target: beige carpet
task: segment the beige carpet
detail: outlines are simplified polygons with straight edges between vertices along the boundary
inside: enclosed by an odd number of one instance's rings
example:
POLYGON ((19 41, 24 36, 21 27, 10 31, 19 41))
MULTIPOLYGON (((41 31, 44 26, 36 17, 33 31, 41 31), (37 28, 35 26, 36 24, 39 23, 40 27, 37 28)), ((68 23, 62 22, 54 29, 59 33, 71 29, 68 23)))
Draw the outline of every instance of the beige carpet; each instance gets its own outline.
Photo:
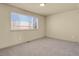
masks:
POLYGON ((0 55, 3 56, 79 56, 79 43, 74 43, 66 41, 59 40, 55 39, 57 40, 53 39, 44 38, 42 39, 37 39, 39 40, 32 41, 28 43, 24 43, 24 44, 9 48, 1 50, 0 51, 0 55))

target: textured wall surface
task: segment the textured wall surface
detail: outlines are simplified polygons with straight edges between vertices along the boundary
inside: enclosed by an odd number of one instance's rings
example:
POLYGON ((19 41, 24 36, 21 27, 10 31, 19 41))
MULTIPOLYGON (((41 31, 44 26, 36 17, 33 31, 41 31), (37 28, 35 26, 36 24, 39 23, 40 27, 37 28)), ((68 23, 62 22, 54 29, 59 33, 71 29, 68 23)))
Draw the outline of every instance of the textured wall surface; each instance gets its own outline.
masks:
POLYGON ((0 4, 0 48, 3 48, 14 45, 28 41, 32 40, 45 36, 45 31, 44 33, 45 29, 45 27, 44 29, 45 25, 44 22, 45 24, 45 20, 43 16, 37 15, 27 11, 21 10, 17 8, 10 6, 2 4, 0 4), (39 21, 38 19, 39 23, 39 29, 37 30, 32 30, 18 31, 11 31, 10 23, 11 24, 10 22, 11 18, 11 12, 15 12, 20 13, 27 15, 29 15, 38 17, 39 21))
POLYGON ((49 37, 60 39, 70 41, 79 42, 79 10, 74 10, 76 11, 70 11, 66 12, 53 15, 47 17, 47 22, 46 26, 47 24, 47 29, 46 33, 48 34, 45 34, 49 37))

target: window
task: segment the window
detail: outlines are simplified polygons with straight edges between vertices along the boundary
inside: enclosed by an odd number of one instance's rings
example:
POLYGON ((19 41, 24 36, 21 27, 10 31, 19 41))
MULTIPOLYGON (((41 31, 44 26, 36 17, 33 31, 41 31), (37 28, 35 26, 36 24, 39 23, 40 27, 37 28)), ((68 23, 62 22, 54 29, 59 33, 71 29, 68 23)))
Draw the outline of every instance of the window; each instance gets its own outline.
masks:
POLYGON ((17 13, 13 12, 11 14, 11 29, 14 30, 27 30, 34 29, 38 29, 38 18, 33 16, 29 16, 17 13))

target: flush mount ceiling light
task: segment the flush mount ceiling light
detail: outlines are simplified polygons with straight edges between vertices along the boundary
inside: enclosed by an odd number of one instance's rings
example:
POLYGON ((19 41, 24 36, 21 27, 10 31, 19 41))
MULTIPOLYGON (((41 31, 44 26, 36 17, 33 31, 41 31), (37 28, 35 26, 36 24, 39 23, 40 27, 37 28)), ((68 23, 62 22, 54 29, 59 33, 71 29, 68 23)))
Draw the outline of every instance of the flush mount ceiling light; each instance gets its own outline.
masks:
POLYGON ((45 5, 45 3, 41 3, 40 6, 44 7, 45 5))

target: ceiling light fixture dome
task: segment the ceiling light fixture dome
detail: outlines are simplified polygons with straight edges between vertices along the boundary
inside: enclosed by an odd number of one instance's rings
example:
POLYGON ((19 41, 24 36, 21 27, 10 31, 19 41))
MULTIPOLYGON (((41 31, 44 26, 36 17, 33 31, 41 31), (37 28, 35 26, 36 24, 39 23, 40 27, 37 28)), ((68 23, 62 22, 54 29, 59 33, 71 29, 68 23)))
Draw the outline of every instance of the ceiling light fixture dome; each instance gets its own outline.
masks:
POLYGON ((45 3, 41 3, 40 6, 44 7, 45 5, 45 3))

